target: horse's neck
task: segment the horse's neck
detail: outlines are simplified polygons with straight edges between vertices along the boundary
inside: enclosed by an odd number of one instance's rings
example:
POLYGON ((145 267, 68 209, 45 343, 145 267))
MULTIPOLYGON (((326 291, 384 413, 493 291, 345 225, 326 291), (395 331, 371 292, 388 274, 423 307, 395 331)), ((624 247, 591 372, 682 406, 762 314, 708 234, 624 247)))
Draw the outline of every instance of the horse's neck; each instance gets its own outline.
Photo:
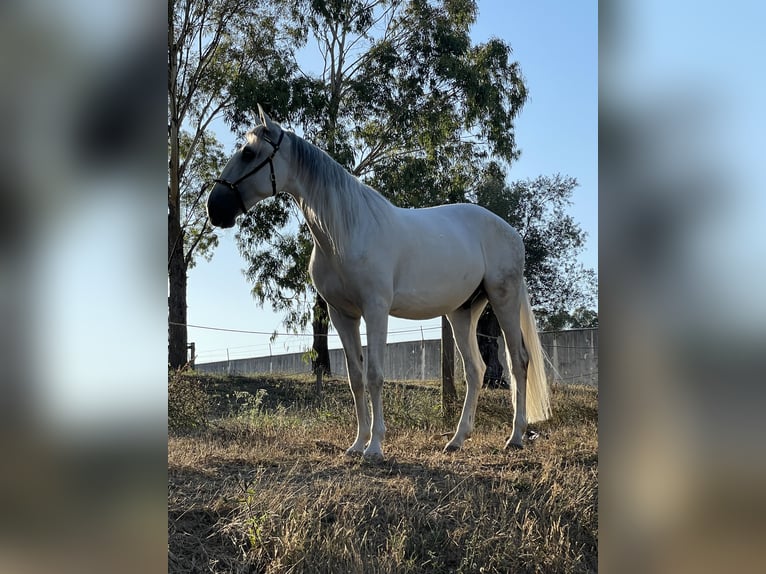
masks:
MULTIPOLYGON (((365 195, 371 192, 339 165, 317 149, 312 150, 320 155, 314 171, 302 169, 293 169, 294 178, 288 191, 292 194, 301 210, 314 238, 315 245, 329 256, 342 258, 364 235, 377 229, 377 218, 383 218, 391 205, 381 198, 365 195)), ((310 145, 305 141, 302 145, 310 145)))
POLYGON ((291 193, 303 215, 314 241, 315 246, 323 252, 329 255, 334 251, 334 247, 336 240, 331 232, 327 229, 326 225, 317 209, 305 196, 299 193, 291 193))
POLYGON ((311 233, 316 247, 327 256, 337 255, 342 250, 338 248, 345 240, 346 233, 341 233, 342 230, 338 229, 339 219, 335 217, 330 217, 329 210, 331 206, 328 202, 322 200, 321 194, 334 192, 334 190, 317 187, 316 183, 311 181, 305 181, 310 177, 304 174, 302 179, 297 177, 287 191, 291 194, 302 213, 311 233))

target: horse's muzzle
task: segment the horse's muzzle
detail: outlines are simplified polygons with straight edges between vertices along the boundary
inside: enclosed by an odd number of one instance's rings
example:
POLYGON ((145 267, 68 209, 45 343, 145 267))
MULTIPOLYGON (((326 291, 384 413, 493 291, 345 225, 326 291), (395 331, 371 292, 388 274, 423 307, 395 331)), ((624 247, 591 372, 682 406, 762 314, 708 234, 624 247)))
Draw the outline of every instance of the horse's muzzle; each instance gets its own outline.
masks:
POLYGON ((227 228, 232 228, 235 224, 236 218, 241 212, 240 203, 235 191, 222 184, 217 183, 210 192, 207 202, 207 211, 211 224, 216 227, 227 228))

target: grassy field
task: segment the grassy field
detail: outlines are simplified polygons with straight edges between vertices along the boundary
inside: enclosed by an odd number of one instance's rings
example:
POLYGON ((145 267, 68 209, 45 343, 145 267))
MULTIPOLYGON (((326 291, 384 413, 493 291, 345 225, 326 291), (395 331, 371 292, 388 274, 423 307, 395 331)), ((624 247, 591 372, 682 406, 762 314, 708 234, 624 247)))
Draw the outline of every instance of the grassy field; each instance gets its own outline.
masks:
POLYGON ((169 400, 170 435, 168 445, 169 572, 262 573, 314 572, 319 573, 576 573, 597 571, 598 396, 595 387, 557 386, 553 389, 554 418, 534 427, 540 437, 522 451, 505 451, 502 447, 512 428, 509 391, 485 390, 481 393, 474 435, 457 454, 441 453, 454 424, 442 418, 438 384, 387 382, 383 390, 386 420, 385 461, 376 464, 344 456, 357 431, 351 397, 346 381, 327 380, 322 398, 315 396, 309 378, 220 378, 189 375, 171 380, 169 400))

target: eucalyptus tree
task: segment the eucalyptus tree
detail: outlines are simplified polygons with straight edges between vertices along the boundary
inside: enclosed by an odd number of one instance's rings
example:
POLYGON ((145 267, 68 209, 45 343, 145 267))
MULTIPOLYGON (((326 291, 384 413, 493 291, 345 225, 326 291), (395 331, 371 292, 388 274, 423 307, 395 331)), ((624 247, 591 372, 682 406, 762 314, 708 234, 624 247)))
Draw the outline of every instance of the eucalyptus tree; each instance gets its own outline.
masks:
POLYGON ((291 43, 287 35, 278 33, 279 8, 277 1, 229 0, 168 0, 168 308, 169 334, 168 363, 172 369, 185 365, 187 356, 186 303, 187 273, 197 254, 210 257, 217 240, 205 217, 202 196, 207 190, 206 184, 219 172, 224 160, 222 148, 212 133, 213 122, 222 117, 234 99, 229 87, 240 75, 250 73, 264 62, 270 61, 291 43))
MULTIPOLYGON (((513 61, 510 45, 497 38, 476 45, 469 34, 478 14, 475 0, 329 0, 299 0, 292 3, 292 16, 302 32, 295 37, 301 50, 295 59, 271 62, 267 68, 239 77, 232 121, 241 126, 248 125, 258 102, 275 118, 296 129, 356 175, 401 207, 420 207, 465 201, 476 191, 477 177, 490 156, 510 165, 519 155, 514 135, 514 120, 528 95, 518 62, 513 61), (321 62, 317 69, 307 67, 310 61, 321 62)), ((261 204, 242 219, 238 235, 240 249, 248 263, 246 274, 253 284, 253 295, 262 303, 270 302, 275 309, 286 313, 286 326, 301 329, 313 320, 315 352, 326 349, 327 322, 321 315, 326 306, 311 287, 306 267, 312 243, 306 228, 294 221, 289 203, 283 198, 261 204)), ((319 353, 314 368, 326 368, 319 353)))

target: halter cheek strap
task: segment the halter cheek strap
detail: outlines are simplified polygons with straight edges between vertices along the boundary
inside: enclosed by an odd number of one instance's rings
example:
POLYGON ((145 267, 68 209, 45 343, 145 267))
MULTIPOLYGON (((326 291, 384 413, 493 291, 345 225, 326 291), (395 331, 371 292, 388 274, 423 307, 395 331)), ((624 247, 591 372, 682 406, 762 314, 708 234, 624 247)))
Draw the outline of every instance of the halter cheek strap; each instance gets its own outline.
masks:
POLYGON ((272 196, 275 196, 277 192, 276 187, 276 182, 274 168, 272 161, 280 147, 285 132, 282 130, 276 144, 272 141, 265 134, 262 139, 272 145, 273 149, 272 153, 265 159, 238 179, 233 182, 223 179, 214 179, 213 181, 227 186, 234 191, 244 214, 247 210, 238 187, 241 182, 255 174, 267 164, 270 166, 270 178, 272 186, 272 196))

